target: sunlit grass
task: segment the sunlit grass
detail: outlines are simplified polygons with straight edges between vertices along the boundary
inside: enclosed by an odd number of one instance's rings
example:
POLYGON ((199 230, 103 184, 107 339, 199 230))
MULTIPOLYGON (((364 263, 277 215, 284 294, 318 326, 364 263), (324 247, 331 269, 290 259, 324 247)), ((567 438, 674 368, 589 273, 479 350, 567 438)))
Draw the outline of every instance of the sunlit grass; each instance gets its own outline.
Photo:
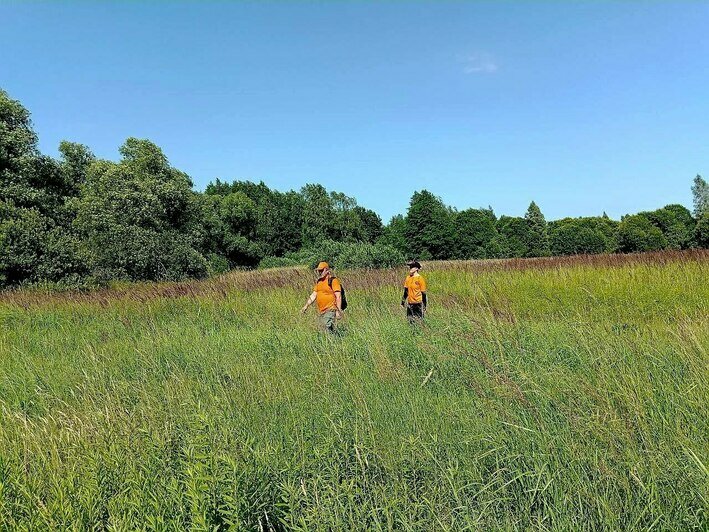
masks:
POLYGON ((398 306, 403 272, 340 272, 351 304, 338 337, 318 334, 314 316, 297 314, 311 286, 308 272, 297 270, 232 274, 218 282, 135 288, 101 295, 53 296, 17 293, 0 305, 0 528, 214 529, 401 530, 533 528, 544 529, 706 529, 709 504, 709 269, 704 255, 666 260, 637 260, 616 264, 539 262, 536 267, 471 267, 465 264, 429 265, 430 312, 425 326, 411 329, 398 306))

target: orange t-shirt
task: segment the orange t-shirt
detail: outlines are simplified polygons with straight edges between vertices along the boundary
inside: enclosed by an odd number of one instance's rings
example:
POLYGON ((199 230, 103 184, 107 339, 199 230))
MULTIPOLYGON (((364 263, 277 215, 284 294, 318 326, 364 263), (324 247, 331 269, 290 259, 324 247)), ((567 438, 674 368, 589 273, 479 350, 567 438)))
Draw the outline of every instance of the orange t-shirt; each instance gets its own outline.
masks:
POLYGON ((329 275, 318 281, 314 286, 313 291, 316 292, 316 301, 320 313, 323 313, 327 311, 336 309, 336 299, 335 292, 341 292, 341 286, 338 279, 334 278, 332 282, 332 289, 329 285, 329 275))
POLYGON ((423 300, 422 293, 427 291, 425 279, 420 274, 416 273, 413 275, 408 275, 404 283, 404 287, 408 289, 408 303, 413 304, 417 304, 422 303, 423 300))

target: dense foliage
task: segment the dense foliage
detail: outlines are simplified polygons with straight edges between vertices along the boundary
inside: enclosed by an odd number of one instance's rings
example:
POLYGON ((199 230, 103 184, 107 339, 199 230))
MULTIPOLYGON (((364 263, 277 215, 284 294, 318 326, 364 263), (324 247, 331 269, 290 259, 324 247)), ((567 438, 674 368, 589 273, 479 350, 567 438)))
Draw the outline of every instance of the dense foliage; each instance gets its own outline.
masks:
POLYGON ((338 267, 383 267, 398 263, 406 256, 422 259, 474 259, 682 249, 708 246, 709 186, 699 175, 693 180, 694 213, 680 205, 669 205, 658 210, 625 217, 619 222, 603 217, 571 218, 547 222, 539 206, 532 201, 524 217, 496 216, 492 208, 455 210, 427 190, 414 192, 406 215, 395 216, 385 227, 377 213, 358 205, 355 199, 317 184, 306 184, 301 190, 284 192, 270 189, 265 183, 213 181, 203 193, 194 191, 190 177, 172 166, 160 148, 148 140, 128 138, 120 149, 121 159, 117 162, 97 159, 86 146, 65 141, 59 146, 59 160, 40 154, 28 111, 0 89, 0 287, 41 283, 78 286, 116 280, 174 280, 188 277, 197 278, 233 269, 298 264, 305 264, 325 257, 338 267))
POLYGON ((297 252, 291 252, 282 257, 265 257, 259 266, 263 268, 302 265, 307 265, 314 268, 317 263, 324 260, 331 264, 346 268, 372 268, 391 267, 403 264, 406 257, 396 248, 381 242, 373 244, 365 242, 352 243, 329 240, 322 240, 314 247, 304 248, 297 252))

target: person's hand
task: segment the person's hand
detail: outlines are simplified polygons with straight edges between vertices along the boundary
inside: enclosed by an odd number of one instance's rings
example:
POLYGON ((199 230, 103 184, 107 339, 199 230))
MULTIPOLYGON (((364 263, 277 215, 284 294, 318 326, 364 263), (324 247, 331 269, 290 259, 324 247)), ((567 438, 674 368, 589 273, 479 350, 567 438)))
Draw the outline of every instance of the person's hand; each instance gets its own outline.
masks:
POLYGON ((343 315, 341 310, 337 309, 336 312, 336 319, 342 319, 342 317, 343 315))
POLYGON ((401 306, 404 307, 405 305, 405 301, 403 300, 401 300, 401 306))
POLYGON ((302 307, 300 312, 302 313, 300 314, 304 314, 307 311, 308 307, 307 305, 306 305, 302 307))

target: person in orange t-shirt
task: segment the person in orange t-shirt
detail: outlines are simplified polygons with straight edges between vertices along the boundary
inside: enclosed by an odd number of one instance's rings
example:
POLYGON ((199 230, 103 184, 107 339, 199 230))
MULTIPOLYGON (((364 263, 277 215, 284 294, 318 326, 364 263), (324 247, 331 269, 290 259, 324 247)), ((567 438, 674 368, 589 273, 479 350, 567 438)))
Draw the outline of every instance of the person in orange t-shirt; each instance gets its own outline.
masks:
POLYGON ((418 273, 422 265, 417 261, 413 260, 406 263, 409 268, 409 273, 404 282, 404 290, 401 302, 401 305, 405 307, 407 317, 411 323, 424 319, 427 303, 427 287, 425 279, 418 273))
POLYGON ((334 332, 337 319, 341 319, 342 315, 342 289, 339 280, 333 276, 328 263, 326 262, 320 262, 315 270, 318 277, 311 294, 301 310, 304 314, 313 302, 317 302, 319 314, 319 320, 324 329, 330 332, 334 332))

